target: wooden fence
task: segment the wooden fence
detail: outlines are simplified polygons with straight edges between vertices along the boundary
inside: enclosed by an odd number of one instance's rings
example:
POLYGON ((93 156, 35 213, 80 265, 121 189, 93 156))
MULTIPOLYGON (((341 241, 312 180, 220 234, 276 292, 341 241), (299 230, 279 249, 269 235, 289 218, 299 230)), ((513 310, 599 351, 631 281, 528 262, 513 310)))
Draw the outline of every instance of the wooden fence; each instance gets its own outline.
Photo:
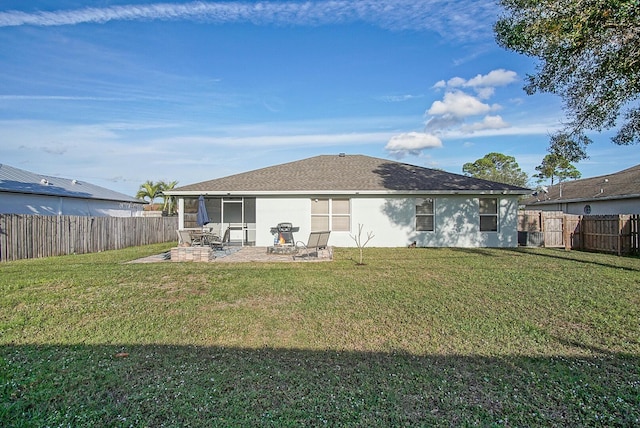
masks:
POLYGON ((538 233, 542 235, 540 244, 546 247, 562 247, 569 249, 611 253, 621 255, 640 254, 640 215, 571 215, 560 212, 524 211, 519 214, 519 233, 538 233))
POLYGON ((73 254, 83 254, 177 240, 178 217, 127 217, 46 216, 36 215, 0 214, 0 262, 15 260, 73 254))

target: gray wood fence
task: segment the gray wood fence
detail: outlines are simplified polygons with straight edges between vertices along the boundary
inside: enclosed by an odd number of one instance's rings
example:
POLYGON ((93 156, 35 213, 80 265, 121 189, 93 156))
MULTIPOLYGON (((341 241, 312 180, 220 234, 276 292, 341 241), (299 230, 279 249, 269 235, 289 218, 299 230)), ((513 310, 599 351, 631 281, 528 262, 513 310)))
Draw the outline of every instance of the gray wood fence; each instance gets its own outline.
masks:
POLYGON ((73 254, 83 254, 150 244, 177 241, 178 217, 127 217, 45 216, 38 215, 0 214, 0 262, 15 260, 73 254))
POLYGON ((563 247, 568 250, 572 249, 599 252, 613 253, 619 255, 636 254, 640 253, 640 215, 571 215, 560 212, 522 211, 519 215, 518 232, 542 236, 536 240, 536 244, 547 247, 563 247))

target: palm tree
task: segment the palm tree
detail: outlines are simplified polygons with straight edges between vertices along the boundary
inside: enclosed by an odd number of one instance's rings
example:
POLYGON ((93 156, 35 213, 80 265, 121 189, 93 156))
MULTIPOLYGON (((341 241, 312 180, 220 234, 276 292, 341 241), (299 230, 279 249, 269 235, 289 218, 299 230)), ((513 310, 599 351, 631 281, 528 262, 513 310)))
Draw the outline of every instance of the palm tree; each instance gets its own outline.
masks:
POLYGON ((149 199, 149 203, 151 206, 154 204, 154 200, 161 195, 161 187, 160 189, 161 182, 155 183, 152 181, 148 180, 141 185, 136 195, 136 198, 143 200, 149 199))
POLYGON ((165 212, 169 215, 173 214, 175 207, 175 201, 174 197, 164 194, 164 191, 170 190, 176 187, 179 181, 173 181, 168 183, 164 181, 160 181, 159 183, 160 189, 164 201, 163 208, 163 212, 165 212))

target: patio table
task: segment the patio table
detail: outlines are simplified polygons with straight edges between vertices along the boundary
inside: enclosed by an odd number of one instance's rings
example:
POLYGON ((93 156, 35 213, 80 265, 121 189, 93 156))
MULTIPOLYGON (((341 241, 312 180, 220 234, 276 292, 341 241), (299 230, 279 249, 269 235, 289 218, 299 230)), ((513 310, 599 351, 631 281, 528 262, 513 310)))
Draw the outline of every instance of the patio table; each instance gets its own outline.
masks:
POLYGON ((220 240, 218 236, 213 233, 204 231, 191 231, 190 233, 192 241, 192 245, 209 246, 211 242, 216 242, 220 240))

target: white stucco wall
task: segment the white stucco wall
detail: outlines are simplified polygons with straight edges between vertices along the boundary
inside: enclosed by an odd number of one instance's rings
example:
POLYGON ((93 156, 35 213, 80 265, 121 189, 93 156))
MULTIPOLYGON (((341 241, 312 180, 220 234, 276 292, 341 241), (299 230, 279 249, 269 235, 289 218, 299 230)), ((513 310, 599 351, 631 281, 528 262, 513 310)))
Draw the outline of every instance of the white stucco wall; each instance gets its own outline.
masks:
POLYGON ((294 227, 300 227, 299 231, 294 233, 294 240, 306 242, 310 231, 310 198, 289 198, 283 197, 279 198, 271 197, 269 198, 256 198, 256 246, 272 246, 274 242, 274 237, 270 232, 270 228, 277 226, 278 223, 287 222, 292 223, 294 227))
POLYGON ((0 213, 7 214, 61 215, 89 216, 131 217, 141 215, 142 209, 142 205, 125 202, 97 200, 39 195, 33 195, 4 192, 0 192, 0 213))
MULTIPOLYGON (((370 230, 375 236, 368 245, 372 247, 403 247, 416 240, 418 246, 434 247, 517 247, 517 196, 496 195, 499 200, 499 226, 497 232, 479 232, 479 204, 477 196, 457 195, 435 196, 435 232, 415 232, 415 196, 382 197, 360 196, 351 196, 351 232, 332 232, 329 244, 338 247, 354 247, 355 243, 349 234, 357 234, 359 224, 363 224, 363 238, 370 230)), ((306 242, 310 233, 311 205, 312 196, 307 197, 269 198, 256 198, 257 225, 256 246, 273 246, 273 236, 268 230, 281 222, 290 222, 300 230, 294 234, 295 240, 306 242)), ((346 196, 335 196, 342 199, 346 196)))

